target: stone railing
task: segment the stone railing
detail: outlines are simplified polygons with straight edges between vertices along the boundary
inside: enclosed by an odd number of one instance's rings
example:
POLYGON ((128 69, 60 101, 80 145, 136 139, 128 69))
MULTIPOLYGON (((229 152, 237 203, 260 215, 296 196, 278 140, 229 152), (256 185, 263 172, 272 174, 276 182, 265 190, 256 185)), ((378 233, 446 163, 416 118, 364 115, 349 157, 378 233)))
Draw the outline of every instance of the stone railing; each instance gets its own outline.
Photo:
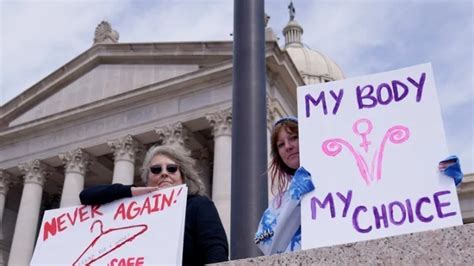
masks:
POLYGON ((461 226, 385 238, 374 240, 342 245, 301 251, 292 253, 244 259, 221 263, 214 265, 336 265, 448 265, 474 265, 474 224, 461 225, 461 226))

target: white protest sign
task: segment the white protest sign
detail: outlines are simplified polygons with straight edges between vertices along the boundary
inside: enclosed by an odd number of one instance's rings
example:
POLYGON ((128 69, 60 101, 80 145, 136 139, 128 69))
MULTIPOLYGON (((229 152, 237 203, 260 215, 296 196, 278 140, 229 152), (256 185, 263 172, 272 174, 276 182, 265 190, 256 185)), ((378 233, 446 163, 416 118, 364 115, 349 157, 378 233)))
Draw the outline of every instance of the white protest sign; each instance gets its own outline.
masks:
POLYGON ((300 153, 301 163, 311 174, 316 189, 302 200, 302 249, 308 249, 434 229, 463 224, 453 179, 438 173, 438 162, 447 157, 448 152, 433 75, 430 63, 393 71, 333 82, 311 85, 298 88, 298 106, 300 153))
POLYGON ((30 265, 106 265, 110 266, 119 265, 135 265, 170 264, 177 265, 181 264, 187 192, 187 186, 181 185, 140 196, 122 199, 101 206, 81 206, 50 210, 45 212, 32 260, 30 265))

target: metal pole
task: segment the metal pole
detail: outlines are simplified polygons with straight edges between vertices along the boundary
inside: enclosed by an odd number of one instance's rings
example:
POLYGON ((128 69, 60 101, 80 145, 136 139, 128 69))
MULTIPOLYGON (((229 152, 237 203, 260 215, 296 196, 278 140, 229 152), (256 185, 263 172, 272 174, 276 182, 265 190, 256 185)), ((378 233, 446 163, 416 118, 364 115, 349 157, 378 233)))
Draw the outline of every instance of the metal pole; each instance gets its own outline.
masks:
POLYGON ((266 106, 266 81, 264 19, 264 0, 234 0, 234 27, 233 34, 234 38, 233 57, 233 95, 232 128, 232 174, 231 207, 231 259, 238 259, 263 255, 254 243, 255 232, 260 218, 268 203, 267 188, 267 178, 266 169, 267 165, 266 106))

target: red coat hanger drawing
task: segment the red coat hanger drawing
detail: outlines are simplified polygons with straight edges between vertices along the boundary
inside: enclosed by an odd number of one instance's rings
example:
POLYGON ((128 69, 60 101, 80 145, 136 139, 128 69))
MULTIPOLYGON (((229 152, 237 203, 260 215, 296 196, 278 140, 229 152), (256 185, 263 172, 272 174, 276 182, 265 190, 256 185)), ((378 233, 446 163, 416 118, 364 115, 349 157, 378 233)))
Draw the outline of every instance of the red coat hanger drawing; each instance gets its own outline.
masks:
POLYGON ((94 225, 99 224, 100 228, 100 232, 98 236, 88 245, 77 259, 73 263, 74 266, 85 265, 89 265, 99 260, 105 256, 116 250, 120 248, 127 243, 132 241, 138 236, 144 233, 148 229, 147 225, 143 224, 121 227, 114 228, 110 228, 104 231, 104 227, 101 220, 97 220, 92 223, 90 230, 93 234, 94 225))

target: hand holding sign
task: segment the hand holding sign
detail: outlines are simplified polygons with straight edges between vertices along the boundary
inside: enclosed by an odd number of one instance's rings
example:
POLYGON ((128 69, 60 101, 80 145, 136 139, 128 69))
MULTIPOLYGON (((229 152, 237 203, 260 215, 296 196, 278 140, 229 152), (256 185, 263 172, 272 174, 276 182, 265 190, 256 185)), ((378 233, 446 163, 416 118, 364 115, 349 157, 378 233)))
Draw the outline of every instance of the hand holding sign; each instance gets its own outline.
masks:
POLYGON ((153 192, 159 190, 159 188, 157 187, 131 187, 131 190, 132 196, 138 196, 153 192))
POLYGON ((54 264, 73 265, 88 265, 94 263, 113 265, 121 261, 133 260, 148 264, 157 264, 162 263, 181 264, 181 252, 177 252, 183 246, 184 223, 186 204, 187 189, 185 185, 180 186, 164 189, 136 197, 117 200, 108 204, 97 206, 85 206, 57 209, 46 211, 44 217, 31 265, 50 265, 54 264))

